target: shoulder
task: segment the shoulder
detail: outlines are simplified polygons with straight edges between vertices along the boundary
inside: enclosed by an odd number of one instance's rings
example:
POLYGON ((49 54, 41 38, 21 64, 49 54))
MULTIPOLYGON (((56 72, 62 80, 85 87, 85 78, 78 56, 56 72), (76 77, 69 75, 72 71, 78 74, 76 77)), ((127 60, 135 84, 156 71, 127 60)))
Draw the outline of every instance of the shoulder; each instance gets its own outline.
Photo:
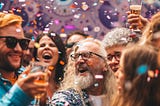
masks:
POLYGON ((52 98, 52 104, 55 105, 62 105, 63 104, 64 105, 65 103, 65 106, 78 106, 76 105, 81 106, 82 106, 82 101, 80 93, 79 94, 76 90, 72 89, 67 89, 69 90, 63 90, 55 92, 55 93, 52 98))

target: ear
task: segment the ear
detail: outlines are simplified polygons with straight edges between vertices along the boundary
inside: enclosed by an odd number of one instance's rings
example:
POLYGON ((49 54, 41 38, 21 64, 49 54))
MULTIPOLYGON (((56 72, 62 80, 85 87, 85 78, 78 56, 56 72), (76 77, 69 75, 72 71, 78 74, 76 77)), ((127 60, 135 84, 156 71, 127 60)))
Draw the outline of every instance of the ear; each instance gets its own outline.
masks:
POLYGON ((107 72, 108 70, 108 64, 106 64, 108 63, 104 64, 104 67, 102 71, 107 72))
POLYGON ((107 63, 105 63, 103 69, 103 71, 107 72, 109 69, 109 67, 107 63))

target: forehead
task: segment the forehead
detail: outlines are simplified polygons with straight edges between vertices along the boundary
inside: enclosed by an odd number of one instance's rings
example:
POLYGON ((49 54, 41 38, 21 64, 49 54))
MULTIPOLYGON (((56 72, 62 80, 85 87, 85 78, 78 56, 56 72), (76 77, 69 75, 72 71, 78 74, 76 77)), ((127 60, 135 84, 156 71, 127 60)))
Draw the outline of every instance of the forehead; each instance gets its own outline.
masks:
POLYGON ((45 35, 45 36, 42 37, 39 42, 47 42, 49 41, 53 42, 51 38, 50 37, 45 35))
POLYGON ((4 27, 0 29, 0 35, 3 36, 12 36, 18 38, 24 38, 24 35, 22 27, 19 25, 10 25, 5 27, 4 27))
POLYGON ((100 46, 97 44, 93 42, 84 42, 80 44, 78 44, 78 47, 77 52, 86 52, 88 51, 93 52, 98 52, 96 53, 100 52, 100 46))
POLYGON ((118 45, 120 46, 114 46, 106 49, 106 50, 108 54, 112 54, 116 51, 117 52, 122 52, 122 50, 126 47, 122 45, 118 45))
POLYGON ((77 34, 72 35, 68 40, 67 43, 77 42, 81 40, 85 39, 85 37, 81 35, 77 34))

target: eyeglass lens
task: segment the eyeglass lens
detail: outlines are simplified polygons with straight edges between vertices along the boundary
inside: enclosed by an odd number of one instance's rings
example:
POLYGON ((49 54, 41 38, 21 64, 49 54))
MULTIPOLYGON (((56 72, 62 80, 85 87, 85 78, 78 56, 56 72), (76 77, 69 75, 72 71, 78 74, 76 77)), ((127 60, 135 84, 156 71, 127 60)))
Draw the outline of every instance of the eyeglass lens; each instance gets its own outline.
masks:
POLYGON ((111 61, 114 57, 115 59, 118 60, 119 60, 121 55, 121 52, 114 52, 114 54, 109 54, 107 55, 107 59, 111 61))
POLYGON ((24 50, 28 49, 29 41, 28 39, 18 39, 14 37, 8 36, 0 36, 0 38, 6 38, 5 43, 6 41, 6 45, 7 47, 12 49, 16 47, 17 43, 19 43, 22 49, 23 50, 24 50))

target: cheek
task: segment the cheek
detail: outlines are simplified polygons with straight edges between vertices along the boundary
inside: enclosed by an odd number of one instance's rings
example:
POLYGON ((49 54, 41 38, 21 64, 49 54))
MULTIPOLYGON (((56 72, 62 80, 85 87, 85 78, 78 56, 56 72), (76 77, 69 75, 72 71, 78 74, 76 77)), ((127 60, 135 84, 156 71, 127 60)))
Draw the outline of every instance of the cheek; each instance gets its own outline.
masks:
POLYGON ((119 80, 123 82, 124 80, 124 75, 121 71, 119 74, 119 80))
POLYGON ((55 49, 52 49, 53 53, 53 60, 52 58, 53 62, 52 60, 53 64, 56 64, 58 62, 59 56, 59 52, 57 48, 53 48, 55 49))
POLYGON ((39 48, 37 50, 37 57, 41 57, 42 55, 42 50, 43 49, 39 48))

